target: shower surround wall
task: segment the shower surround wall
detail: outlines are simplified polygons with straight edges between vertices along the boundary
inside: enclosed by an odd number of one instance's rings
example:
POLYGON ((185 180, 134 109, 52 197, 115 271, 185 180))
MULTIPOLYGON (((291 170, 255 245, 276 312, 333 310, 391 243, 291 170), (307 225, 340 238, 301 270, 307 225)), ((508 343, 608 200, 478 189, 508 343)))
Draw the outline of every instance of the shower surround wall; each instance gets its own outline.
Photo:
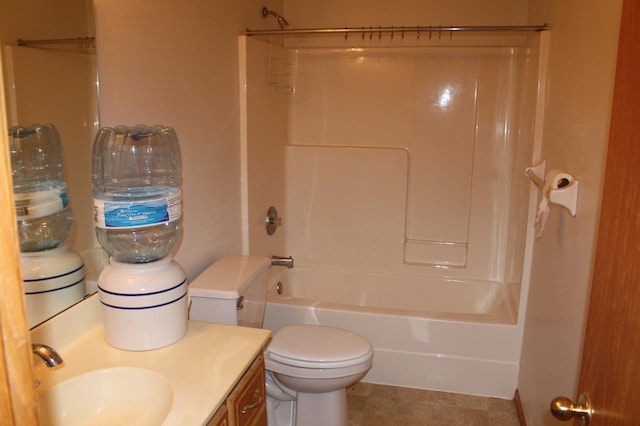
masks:
MULTIPOLYGON (((251 254, 292 254, 298 267, 330 270, 402 275, 462 283, 497 282, 511 309, 511 318, 499 326, 514 328, 502 344, 513 357, 499 362, 509 364, 510 383, 515 387, 520 338, 518 318, 527 235, 530 184, 522 172, 532 161, 538 54, 537 36, 495 46, 486 36, 478 45, 450 40, 426 47, 411 43, 382 47, 361 42, 359 47, 320 47, 316 38, 314 47, 288 46, 247 37, 240 37, 241 71, 246 73, 240 87, 243 98, 244 191, 245 241, 251 254), (282 225, 272 238, 264 233, 264 216, 269 205, 277 206, 283 218, 282 225)), ((402 279, 388 283, 402 293, 402 279)))
POLYGON ((446 275, 503 282, 519 278, 519 271, 506 280, 505 267, 510 253, 522 257, 521 247, 509 245, 507 230, 512 212, 510 205, 515 142, 520 142, 511 131, 516 99, 513 95, 520 52, 513 53, 510 48, 435 48, 368 49, 299 49, 295 51, 295 95, 291 97, 291 131, 286 163, 286 215, 289 219, 286 240, 287 249, 295 254, 299 264, 386 271, 404 269, 431 271, 441 276, 442 267, 449 267, 446 275))

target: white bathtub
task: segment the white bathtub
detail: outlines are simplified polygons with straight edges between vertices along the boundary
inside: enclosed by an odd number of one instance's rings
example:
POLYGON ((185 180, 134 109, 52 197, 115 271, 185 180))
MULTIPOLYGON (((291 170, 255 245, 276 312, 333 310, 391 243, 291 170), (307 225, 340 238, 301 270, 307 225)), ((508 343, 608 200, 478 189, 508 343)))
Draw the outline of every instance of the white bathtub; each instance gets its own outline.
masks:
POLYGON ((467 282, 440 280, 408 275, 349 272, 324 269, 298 268, 291 270, 273 266, 270 271, 268 302, 265 317, 265 328, 276 331, 285 324, 320 324, 345 328, 361 334, 371 341, 375 349, 373 368, 365 378, 367 382, 512 399, 517 383, 519 352, 519 341, 516 322, 503 285, 492 282, 467 282), (282 283, 282 295, 277 294, 276 285, 282 283))

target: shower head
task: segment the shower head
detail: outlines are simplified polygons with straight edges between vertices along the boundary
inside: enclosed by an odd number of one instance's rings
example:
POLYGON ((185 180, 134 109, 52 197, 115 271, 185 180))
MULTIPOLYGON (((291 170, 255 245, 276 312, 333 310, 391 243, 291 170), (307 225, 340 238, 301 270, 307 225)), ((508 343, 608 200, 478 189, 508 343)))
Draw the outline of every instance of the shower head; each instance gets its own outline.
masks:
POLYGON ((287 20, 282 16, 276 12, 268 9, 265 7, 263 7, 262 12, 262 16, 266 18, 269 14, 275 17, 281 29, 285 29, 284 28, 289 26, 289 24, 287 20))

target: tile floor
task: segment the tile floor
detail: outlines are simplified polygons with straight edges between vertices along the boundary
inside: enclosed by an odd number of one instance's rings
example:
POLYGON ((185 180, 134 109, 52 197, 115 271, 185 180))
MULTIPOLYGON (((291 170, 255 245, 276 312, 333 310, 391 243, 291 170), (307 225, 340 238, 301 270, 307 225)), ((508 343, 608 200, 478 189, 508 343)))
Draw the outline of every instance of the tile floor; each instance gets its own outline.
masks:
POLYGON ((364 383, 359 383, 347 389, 347 393, 349 413, 349 426, 502 426, 520 426, 514 401, 426 390, 422 390, 364 383))

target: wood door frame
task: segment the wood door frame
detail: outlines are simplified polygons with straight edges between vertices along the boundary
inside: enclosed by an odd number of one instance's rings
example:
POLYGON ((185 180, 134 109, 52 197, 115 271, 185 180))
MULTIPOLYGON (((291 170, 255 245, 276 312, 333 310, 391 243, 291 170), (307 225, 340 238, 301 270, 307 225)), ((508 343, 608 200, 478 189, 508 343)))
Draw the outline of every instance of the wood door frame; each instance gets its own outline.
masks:
MULTIPOLYGON (((22 286, 21 266, 16 221, 8 144, 8 132, 5 105, 4 85, 0 83, 0 257, 2 264, 0 271, 0 331, 2 335, 0 342, 0 361, 4 367, 0 369, 0 418, 3 424, 26 425, 38 425, 36 394, 32 375, 30 334, 26 316, 25 304, 22 286)), ((2 62, 0 56, 0 81, 2 81, 2 62)))

